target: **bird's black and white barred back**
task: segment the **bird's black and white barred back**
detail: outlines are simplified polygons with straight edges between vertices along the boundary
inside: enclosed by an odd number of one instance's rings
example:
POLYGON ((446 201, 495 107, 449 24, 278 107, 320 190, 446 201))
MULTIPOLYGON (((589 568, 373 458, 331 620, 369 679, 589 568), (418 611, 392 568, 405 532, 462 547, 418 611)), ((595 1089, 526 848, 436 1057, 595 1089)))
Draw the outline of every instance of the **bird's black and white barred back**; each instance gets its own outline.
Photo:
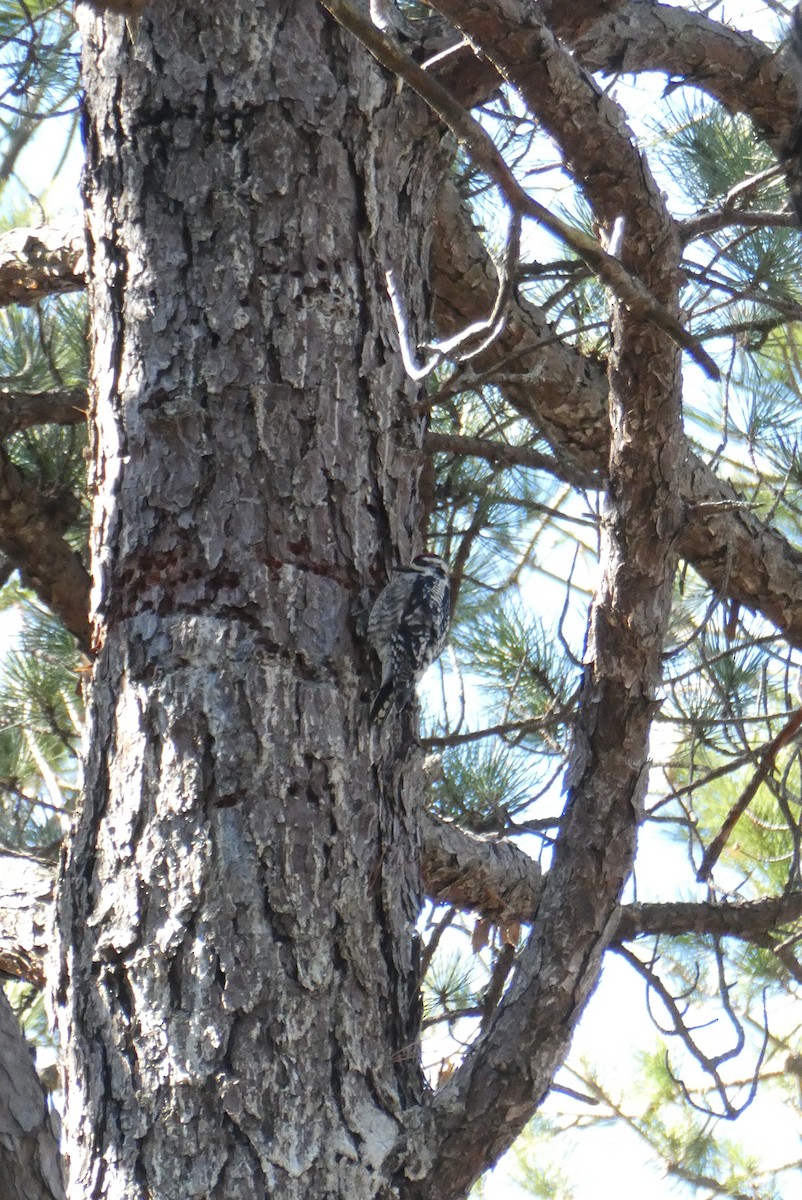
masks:
POLYGON ((382 665, 382 682, 371 709, 371 720, 380 724, 392 710, 401 711, 411 700, 416 682, 441 653, 447 641, 450 621, 450 597, 448 567, 441 558, 432 554, 422 554, 414 559, 410 566, 396 569, 390 581, 376 599, 369 618, 368 638, 382 665))

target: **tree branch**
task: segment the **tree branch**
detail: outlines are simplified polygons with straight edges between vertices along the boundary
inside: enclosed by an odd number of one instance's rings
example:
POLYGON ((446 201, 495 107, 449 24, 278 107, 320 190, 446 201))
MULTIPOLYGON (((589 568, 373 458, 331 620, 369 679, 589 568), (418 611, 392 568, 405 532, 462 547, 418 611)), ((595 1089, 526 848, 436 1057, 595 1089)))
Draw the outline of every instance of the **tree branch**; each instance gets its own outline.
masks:
MULTIPOLYGON (((530 922, 543 887, 544 877, 538 864, 514 843, 476 836, 443 819, 427 813, 423 823, 423 876, 426 893, 431 900, 474 911, 495 922, 530 922)), ((686 902, 674 901, 624 904, 615 932, 614 942, 631 941, 640 936, 681 936, 689 934, 729 937, 758 942, 798 921, 802 913, 802 892, 756 900, 727 902, 686 902)))
MULTIPOLYGON (((483 56, 493 63, 505 81, 516 89, 543 129, 556 141, 568 171, 585 194, 600 221, 610 233, 616 220, 637 207, 647 237, 658 236, 670 220, 662 195, 654 185, 622 110, 578 65, 574 57, 558 42, 549 26, 541 19, 539 5, 512 0, 431 0, 432 5, 458 27, 483 56)), ((631 308, 627 296, 616 294, 631 308)))
POLYGON ((74 425, 85 422, 88 402, 86 391, 80 387, 46 392, 0 391, 0 439, 5 438, 17 431, 41 424, 74 425))
POLYGON ((662 71, 671 77, 683 76, 687 83, 700 87, 730 111, 746 113, 776 150, 797 114, 798 94, 794 76, 787 59, 750 34, 740 32, 696 12, 641 0, 630 0, 614 14, 602 20, 571 43, 577 59, 587 70, 625 72, 662 71))
MULTIPOLYGON (((438 1198, 455 1200, 510 1143, 536 1110, 566 1053, 573 1029, 599 978, 602 959, 618 920, 618 900, 634 859, 636 834, 648 773, 648 736, 655 707, 676 566, 675 545, 683 514, 677 484, 683 449, 680 404, 682 363, 675 344, 640 312, 615 301, 612 306, 612 345, 609 374, 610 426, 608 509, 602 528, 602 577, 591 606, 582 685, 567 778, 567 802, 553 858, 514 977, 485 1033, 471 1046, 459 1067, 434 1098, 426 1141, 438 1198)), ((680 243, 646 163, 641 160, 642 185, 626 216, 620 259, 667 311, 677 312, 680 243)), ((577 72, 552 74, 543 56, 529 64, 539 88, 553 90, 554 134, 559 145, 572 144, 570 103, 561 126, 559 98, 567 86, 585 87, 577 72)), ((421 1194, 430 1200, 432 1185, 421 1194)))
MULTIPOLYGON (((508 444, 484 438, 431 432, 426 434, 425 447, 428 453, 449 453, 462 456, 474 456, 499 465, 512 467, 516 466, 545 471, 560 479, 567 479, 563 463, 557 458, 532 450, 526 446, 508 444)), ((576 482, 576 472, 569 472, 572 478, 565 481, 576 482)))
POLYGON ((15 229, 0 236, 0 306, 9 304, 32 305, 44 297, 78 291, 85 286, 86 257, 83 228, 76 222, 15 229))
MULTIPOLYGON (((621 3, 572 5, 549 1, 540 5, 543 16, 557 36, 569 44, 578 62, 588 71, 625 72, 662 71, 670 78, 684 76, 687 82, 707 92, 730 111, 747 113, 775 149, 779 149, 795 118, 798 104, 796 79, 787 59, 750 34, 742 33, 697 12, 644 0, 625 0, 621 3)), ((501 84, 501 77, 494 65, 465 45, 434 68, 440 81, 460 103, 469 107, 486 101, 501 84)), ((516 53, 516 33, 510 35, 509 53, 516 53)))
POLYGON ((749 901, 727 902, 686 902, 636 903, 623 906, 615 937, 616 942, 630 941, 639 936, 683 936, 688 934, 735 938, 760 943, 767 936, 797 922, 802 914, 802 893, 797 892, 749 901))

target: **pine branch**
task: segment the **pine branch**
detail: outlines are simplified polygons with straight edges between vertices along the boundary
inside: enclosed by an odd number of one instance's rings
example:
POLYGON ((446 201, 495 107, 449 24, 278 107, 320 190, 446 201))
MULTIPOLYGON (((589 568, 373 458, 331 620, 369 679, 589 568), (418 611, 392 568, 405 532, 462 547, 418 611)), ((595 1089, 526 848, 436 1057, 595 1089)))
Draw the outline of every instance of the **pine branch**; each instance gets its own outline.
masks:
POLYGON ((423 852, 422 871, 427 895, 436 903, 447 903, 461 909, 471 909, 499 923, 509 920, 529 921, 542 888, 542 873, 536 862, 511 842, 485 839, 462 830, 456 825, 427 813, 422 826, 423 852))
MULTIPOLYGON (((677 552, 693 566, 716 593, 766 617, 792 645, 802 646, 802 553, 748 507, 730 484, 719 479, 714 470, 694 452, 683 438, 678 486, 686 517, 677 539, 677 552)), ((522 372, 521 381, 506 380, 500 388, 510 406, 531 422, 538 436, 546 435, 558 459, 563 457, 586 473, 585 487, 597 487, 608 456, 607 383, 603 363, 589 359, 557 340, 540 309, 524 300, 513 301, 506 327, 476 366, 490 378, 494 361, 503 364, 514 354, 522 372)), ((442 190, 437 235, 434 241, 435 319, 444 330, 466 322, 483 309, 494 290, 486 251, 455 191, 442 190)))
MULTIPOLYGON (((497 923, 530 921, 543 887, 544 877, 538 864, 514 843, 474 835, 443 819, 427 813, 422 828, 424 885, 430 900, 473 911, 497 923)), ((762 944, 765 938, 797 922, 802 914, 802 892, 747 901, 697 902, 671 901, 622 905, 614 937, 615 943, 631 941, 640 936, 683 936, 687 934, 730 937, 762 944)))
POLYGON ((746 787, 731 808, 720 829, 706 850, 697 873, 697 880, 702 881, 708 880, 736 825, 774 766, 778 752, 796 736, 802 724, 802 709, 798 709, 791 717, 780 732, 764 749, 760 754, 759 765, 746 787))
POLYGON ((22 391, 0 391, 0 439, 5 439, 13 433, 33 426, 47 424, 70 425, 86 422, 88 399, 85 389, 79 388, 59 390, 38 392, 22 391))
MULTIPOLYGON (((680 354, 659 328, 624 304, 613 301, 610 365, 610 443, 608 515, 601 529, 601 578, 590 609, 583 678, 566 781, 567 801, 553 857, 512 982, 487 1029, 434 1099, 428 1145, 439 1200, 456 1200, 513 1139, 537 1109, 567 1051, 572 1031, 600 976, 602 959, 616 928, 619 896, 631 869, 648 773, 648 743, 671 605, 681 513, 677 484, 682 452, 680 354)), ((661 229, 659 208, 649 205, 628 212, 622 251, 628 266, 671 311, 677 304, 679 245, 666 214, 661 229)))

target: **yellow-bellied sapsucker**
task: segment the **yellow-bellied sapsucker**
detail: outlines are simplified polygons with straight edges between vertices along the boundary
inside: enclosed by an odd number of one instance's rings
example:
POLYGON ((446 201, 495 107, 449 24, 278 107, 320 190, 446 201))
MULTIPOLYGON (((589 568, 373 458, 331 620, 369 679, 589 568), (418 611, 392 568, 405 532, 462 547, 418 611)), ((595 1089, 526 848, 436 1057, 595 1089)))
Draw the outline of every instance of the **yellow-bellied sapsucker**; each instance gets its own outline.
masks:
POLYGON ((396 569, 390 581, 376 599, 369 618, 368 638, 382 664, 382 682, 371 709, 371 721, 381 723, 393 708, 400 712, 411 700, 415 684, 427 668, 441 653, 446 643, 450 621, 450 597, 448 568, 441 558, 432 554, 423 554, 416 557, 410 566, 396 569))

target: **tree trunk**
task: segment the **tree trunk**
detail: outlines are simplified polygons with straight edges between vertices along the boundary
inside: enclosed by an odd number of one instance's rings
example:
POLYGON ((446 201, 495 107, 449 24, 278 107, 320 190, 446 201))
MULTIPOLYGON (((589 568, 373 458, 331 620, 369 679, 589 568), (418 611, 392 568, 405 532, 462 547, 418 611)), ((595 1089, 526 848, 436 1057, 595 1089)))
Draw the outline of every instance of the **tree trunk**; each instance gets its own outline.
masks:
POLYGON ((66 1142, 73 1200, 86 1196, 165 1199, 392 1195, 404 1111, 421 1097, 414 923, 419 910, 419 772, 407 731, 370 732, 367 716, 376 667, 363 647, 368 605, 391 563, 420 549, 418 483, 424 427, 401 369, 384 276, 393 267, 405 294, 413 336, 424 331, 423 274, 440 152, 429 115, 340 34, 312 0, 238 0, 152 7, 136 28, 83 10, 88 230, 93 338, 94 439, 93 614, 97 657, 90 697, 84 802, 60 891, 60 1032, 66 1052, 66 1142))

